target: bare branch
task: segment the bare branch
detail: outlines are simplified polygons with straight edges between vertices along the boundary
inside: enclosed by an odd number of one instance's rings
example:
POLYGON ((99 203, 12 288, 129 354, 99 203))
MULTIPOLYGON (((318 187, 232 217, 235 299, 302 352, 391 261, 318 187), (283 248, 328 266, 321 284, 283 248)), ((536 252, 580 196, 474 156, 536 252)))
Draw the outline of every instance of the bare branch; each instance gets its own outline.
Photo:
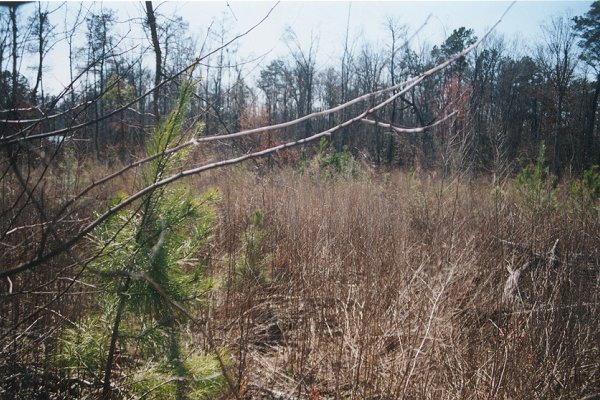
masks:
POLYGON ((455 111, 450 114, 429 125, 423 127, 413 128, 407 128, 399 127, 394 125, 368 119, 364 117, 361 121, 366 123, 371 124, 382 127, 387 128, 399 133, 421 133, 428 129, 432 128, 442 123, 457 114, 459 112, 455 111))

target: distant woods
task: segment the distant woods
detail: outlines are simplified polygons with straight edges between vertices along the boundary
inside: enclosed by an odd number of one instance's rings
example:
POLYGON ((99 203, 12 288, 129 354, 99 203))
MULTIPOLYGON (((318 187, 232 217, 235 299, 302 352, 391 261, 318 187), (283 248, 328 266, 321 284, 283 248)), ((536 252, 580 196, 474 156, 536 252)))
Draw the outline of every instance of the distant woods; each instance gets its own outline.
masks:
MULTIPOLYGON (((406 26, 391 18, 387 21, 388 39, 379 45, 355 39, 350 25, 340 53, 321 61, 316 55, 319 41, 331 39, 313 37, 310 43, 301 43, 292 30, 284 36, 290 54, 275 59, 245 60, 237 44, 226 45, 235 35, 236 21, 215 20, 202 37, 194 37, 182 16, 162 14, 160 8, 148 1, 139 7, 139 17, 127 22, 114 10, 98 4, 12 3, 0 6, 0 146, 33 160, 51 143, 60 143, 101 160, 131 162, 156 124, 169 112, 184 75, 194 65, 193 76, 198 82, 191 101, 189 117, 204 124, 203 135, 219 135, 279 123, 336 106, 351 99, 408 80, 466 48, 478 38, 468 26, 453 30, 443 42, 419 48, 411 39, 417 27, 406 26), (48 59, 56 55, 58 46, 67 50, 70 79, 60 93, 47 91, 48 59)), ((487 38, 478 48, 436 76, 432 76, 371 116, 382 124, 353 124, 344 128, 333 140, 336 149, 369 156, 368 161, 378 166, 465 171, 475 174, 513 174, 534 159, 543 140, 554 175, 577 174, 600 161, 597 112, 600 89, 600 5, 596 1, 587 13, 577 17, 557 16, 545 22, 536 43, 520 43, 497 34, 487 38), (455 111, 457 116, 438 126, 420 132, 400 133, 383 126, 424 127, 455 111)), ((329 114, 277 132, 266 137, 234 142, 222 150, 239 155, 257 147, 265 148, 286 140, 298 140, 332 127, 363 110, 363 104, 355 104, 339 114, 329 114)))

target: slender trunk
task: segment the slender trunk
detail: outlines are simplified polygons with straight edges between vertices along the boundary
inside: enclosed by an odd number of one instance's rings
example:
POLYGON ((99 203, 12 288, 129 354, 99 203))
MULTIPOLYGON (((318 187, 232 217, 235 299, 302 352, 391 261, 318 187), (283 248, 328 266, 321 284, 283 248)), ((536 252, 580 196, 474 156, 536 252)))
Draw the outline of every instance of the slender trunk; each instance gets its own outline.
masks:
MULTIPOLYGON (((67 42, 68 40, 69 54, 69 82, 72 83, 73 81, 73 38, 74 32, 72 32, 68 37, 67 42)), ((70 96, 72 105, 74 105, 75 101, 75 88, 71 86, 70 92, 70 96)))
MULTIPOLYGON (((119 115, 119 136, 117 140, 120 142, 121 154, 121 160, 126 162, 126 149, 127 147, 125 133, 125 123, 124 119, 126 114, 122 111, 119 115)), ((118 77, 119 81, 117 87, 117 101, 119 107, 123 105, 124 101, 122 97, 122 84, 126 84, 122 78, 121 80, 121 75, 118 68, 118 63, 115 63, 118 77)))
MULTIPOLYGON (((305 111, 304 115, 310 114, 312 110, 312 96, 313 74, 310 65, 307 66, 307 86, 308 84, 306 98, 305 111)), ((311 118, 305 123, 305 130, 304 139, 310 136, 312 129, 311 118)))
POLYGON ((563 95, 561 92, 558 97, 557 115, 556 124, 556 129, 554 137, 554 173, 559 179, 561 175, 561 148, 560 133, 562 126, 562 115, 563 99, 563 95))
MULTIPOLYGON (((394 32, 392 29, 392 38, 391 59, 390 64, 391 86, 395 86, 396 82, 395 77, 395 64, 396 42, 396 37, 394 32)), ((386 153, 386 161, 388 165, 392 165, 393 161, 394 147, 394 135, 388 135, 388 141, 386 153)), ((397 99, 394 99, 391 105, 390 123, 393 125, 397 122, 396 121, 397 99)), ((398 92, 394 89, 393 94, 395 94, 398 92)))
POLYGON ((168 359, 171 367, 174 371, 179 379, 176 382, 176 400, 183 400, 187 399, 186 392, 187 386, 185 378, 188 374, 188 373, 181 359, 182 358, 179 334, 174 326, 170 326, 168 331, 169 339, 168 359))
MULTIPOLYGON (((99 104, 100 100, 98 100, 94 102, 94 119, 98 122, 94 123, 94 146, 96 159, 99 160, 100 158, 100 148, 99 144, 100 126, 100 122, 97 121, 98 120, 100 116, 99 109, 99 104)), ((97 86, 97 82, 94 82, 95 92, 96 93, 98 93, 97 86)))
MULTIPOLYGON (((162 59, 160 45, 158 37, 155 13, 151 1, 145 1, 146 6, 147 22, 150 29, 152 42, 155 54, 155 79, 154 84, 156 88, 161 82, 162 70, 162 59)), ((153 91, 153 111, 155 115, 155 119, 157 126, 160 121, 159 108, 159 89, 157 88, 153 91)))
POLYGON ((17 91, 18 81, 17 77, 18 73, 17 68, 17 43, 18 29, 17 25, 16 16, 17 5, 11 5, 9 8, 9 13, 11 22, 12 32, 12 80, 11 103, 11 108, 17 108, 17 91))
MULTIPOLYGON (((272 116, 273 112, 271 102, 267 96, 268 123, 269 126, 273 124, 273 118, 272 116)), ((268 169, 271 171, 273 168, 273 161, 272 156, 273 155, 269 154, 268 159, 268 169)), ((269 148, 272 147, 272 135, 271 131, 268 131, 267 138, 268 142, 267 144, 269 148)))
MULTIPOLYGON (((594 161, 594 130, 596 123, 596 113, 598 106, 598 102, 600 95, 600 72, 596 78, 596 82, 593 99, 592 100, 590 109, 590 113, 588 121, 588 125, 586 131, 584 145, 584 154, 585 156, 584 165, 586 169, 590 168, 594 161)), ((600 159, 597 159, 596 162, 600 162, 600 159)))
MULTIPOLYGON (((104 115, 104 102, 103 98, 105 87, 104 77, 106 56, 106 25, 104 25, 104 34, 101 51, 101 57, 99 65, 100 83, 100 87, 98 92, 100 96, 96 102, 95 100, 96 108, 96 116, 97 120, 101 115, 104 115)), ((106 122, 107 121, 103 120, 95 124, 97 128, 96 134, 97 158, 100 159, 99 144, 106 146, 107 141, 106 122)))
MULTIPOLYGON (((350 60, 349 48, 349 31, 351 12, 351 7, 352 3, 349 3, 347 16, 343 55, 341 69, 341 103, 345 103, 348 99, 349 64, 350 60)), ((346 136, 348 136, 349 127, 344 127, 341 131, 339 135, 336 135, 338 139, 337 142, 337 151, 341 152, 344 148, 346 136)), ((341 120, 346 120, 348 113, 347 109, 342 109, 341 120)))
MULTIPOLYGON (((139 129, 137 133, 137 137, 132 140, 134 145, 143 146, 145 142, 144 140, 145 136, 144 134, 145 130, 145 123, 146 101, 139 102, 139 108, 140 112, 139 117, 139 129)), ((138 79, 137 96, 139 96, 144 92, 143 85, 143 72, 142 63, 138 63, 138 79)))
POLYGON ((381 150, 382 146, 381 139, 381 128, 376 126, 375 130, 375 134, 376 160, 376 164, 378 167, 381 163, 381 155, 382 151, 381 150))
POLYGON ((104 374, 102 398, 104 400, 110 399, 111 395, 111 383, 110 383, 114 360, 120 325, 123 315, 126 299, 126 295, 123 293, 129 288, 130 282, 130 278, 128 278, 123 285, 123 289, 120 294, 119 298, 119 302, 113 326, 113 330, 111 336, 111 340, 107 360, 104 374))
POLYGON ((38 3, 38 23, 39 25, 36 33, 38 42, 38 63, 37 74, 35 84, 32 90, 31 95, 31 99, 34 105, 37 103, 37 92, 41 83, 42 77, 43 60, 44 44, 44 25, 47 15, 41 11, 41 3, 38 3))

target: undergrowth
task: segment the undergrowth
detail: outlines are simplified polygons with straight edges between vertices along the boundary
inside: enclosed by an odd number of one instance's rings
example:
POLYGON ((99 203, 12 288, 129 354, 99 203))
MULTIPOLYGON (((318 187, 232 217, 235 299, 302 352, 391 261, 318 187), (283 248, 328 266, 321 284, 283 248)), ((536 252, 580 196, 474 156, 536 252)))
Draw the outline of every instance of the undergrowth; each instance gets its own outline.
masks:
MULTIPOLYGON (((262 212, 262 252, 270 254, 270 280, 262 286, 237 285, 216 300, 215 325, 232 352, 238 388, 244 398, 367 399, 432 398, 579 398, 600 393, 600 306, 598 297, 600 277, 600 220, 592 202, 576 199, 567 184, 555 185, 541 158, 513 180, 509 178, 492 188, 486 181, 474 182, 457 176, 443 181, 427 174, 390 173, 382 180, 373 175, 370 179, 325 181, 283 172, 260 179, 239 176, 221 181, 224 200, 219 236, 225 253, 238 260, 240 239, 247 237, 247 214, 259 208, 262 212), (519 283, 524 299, 518 306, 503 303, 503 293, 510 271, 526 265, 519 283), (558 262, 551 262, 548 253, 559 239, 558 262), (578 200, 579 208, 568 206, 578 200)), ((589 188, 589 178, 577 184, 589 188)), ((212 269, 219 276, 225 265, 212 269)), ((587 200, 594 191, 585 188, 587 200)))
MULTIPOLYGON (((426 172, 346 175, 332 168, 333 177, 320 176, 321 164, 330 167, 345 157, 332 157, 325 146, 323 156, 310 173, 282 170, 260 177, 238 167, 206 174, 153 195, 154 221, 141 230, 143 214, 137 208, 121 213, 96 233, 95 242, 79 251, 93 251, 111 235, 117 239, 80 279, 90 290, 68 294, 58 311, 66 315, 76 304, 81 311, 67 323, 48 318, 46 349, 28 371, 12 364, 4 375, 0 395, 51 392, 64 399, 99 395, 120 297, 127 294, 115 354, 112 396, 125 398, 366 399, 424 398, 506 399, 591 398, 600 392, 600 222, 597 167, 572 182, 555 182, 541 157, 516 177, 490 183, 456 176, 440 178, 426 172), (518 305, 502 300, 511 272, 521 270, 518 305), (151 291, 143 274, 162 280, 167 296, 151 291), (198 320, 195 324, 172 308, 165 298, 173 299, 198 320), (216 186, 221 196, 204 198, 196 193, 209 186, 216 186), (129 218, 131 227, 116 233, 115 228, 129 218), (128 288, 123 286, 128 272, 137 280, 128 288)), ((24 360, 33 360, 24 338, 10 349, 24 360)), ((118 188, 127 193, 129 184, 118 188)), ((27 334, 38 333, 36 325, 27 334)))

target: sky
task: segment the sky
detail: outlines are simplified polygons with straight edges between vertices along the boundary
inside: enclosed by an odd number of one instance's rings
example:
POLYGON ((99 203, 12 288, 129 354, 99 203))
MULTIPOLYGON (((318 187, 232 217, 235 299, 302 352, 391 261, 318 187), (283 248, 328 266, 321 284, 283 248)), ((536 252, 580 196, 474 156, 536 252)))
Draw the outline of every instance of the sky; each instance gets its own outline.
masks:
MULTIPOLYGON (((289 53, 289 46, 284 41, 288 27, 294 31, 302 48, 307 50, 312 40, 317 49, 317 65, 337 65, 341 57, 347 25, 349 29, 349 40, 359 49, 364 41, 373 44, 376 49, 383 47, 389 39, 389 33, 385 26, 386 19, 392 18, 408 26, 409 36, 427 21, 426 26, 417 33, 412 44, 413 48, 421 48, 441 43, 453 30, 462 26, 474 29, 476 35, 481 36, 496 22, 511 3, 506 1, 285 1, 277 3, 269 1, 223 1, 215 2, 193 1, 176 1, 172 2, 153 2, 157 12, 165 16, 178 15, 188 22, 190 31, 202 42, 209 24, 213 23, 213 29, 224 21, 228 32, 227 36, 232 37, 246 30, 258 22, 274 7, 268 19, 238 43, 238 55, 248 59, 263 56, 253 68, 258 69, 274 58, 289 53)), ((510 41, 517 40, 526 45, 537 41, 540 34, 540 24, 557 15, 581 15, 588 11, 592 1, 518 1, 512 7, 496 30, 510 41)), ((139 31, 139 20, 143 15, 143 2, 86 2, 85 7, 98 9, 104 7, 116 10, 119 21, 118 28, 123 32, 130 31, 145 47, 149 44, 144 34, 139 31)), ((52 49, 43 79, 46 91, 54 92, 68 83, 68 52, 65 43, 59 43, 52 49)), ((62 9, 52 15, 52 22, 58 25, 58 30, 64 30, 65 20, 68 26, 78 6, 77 2, 68 2, 66 17, 62 9)), ((35 5, 27 5, 21 8, 21 18, 26 18, 34 9, 35 5)), ((23 59, 24 65, 34 61, 23 59)), ((51 2, 50 8, 60 5, 51 2)), ((80 40, 84 40, 82 30, 80 40)))

